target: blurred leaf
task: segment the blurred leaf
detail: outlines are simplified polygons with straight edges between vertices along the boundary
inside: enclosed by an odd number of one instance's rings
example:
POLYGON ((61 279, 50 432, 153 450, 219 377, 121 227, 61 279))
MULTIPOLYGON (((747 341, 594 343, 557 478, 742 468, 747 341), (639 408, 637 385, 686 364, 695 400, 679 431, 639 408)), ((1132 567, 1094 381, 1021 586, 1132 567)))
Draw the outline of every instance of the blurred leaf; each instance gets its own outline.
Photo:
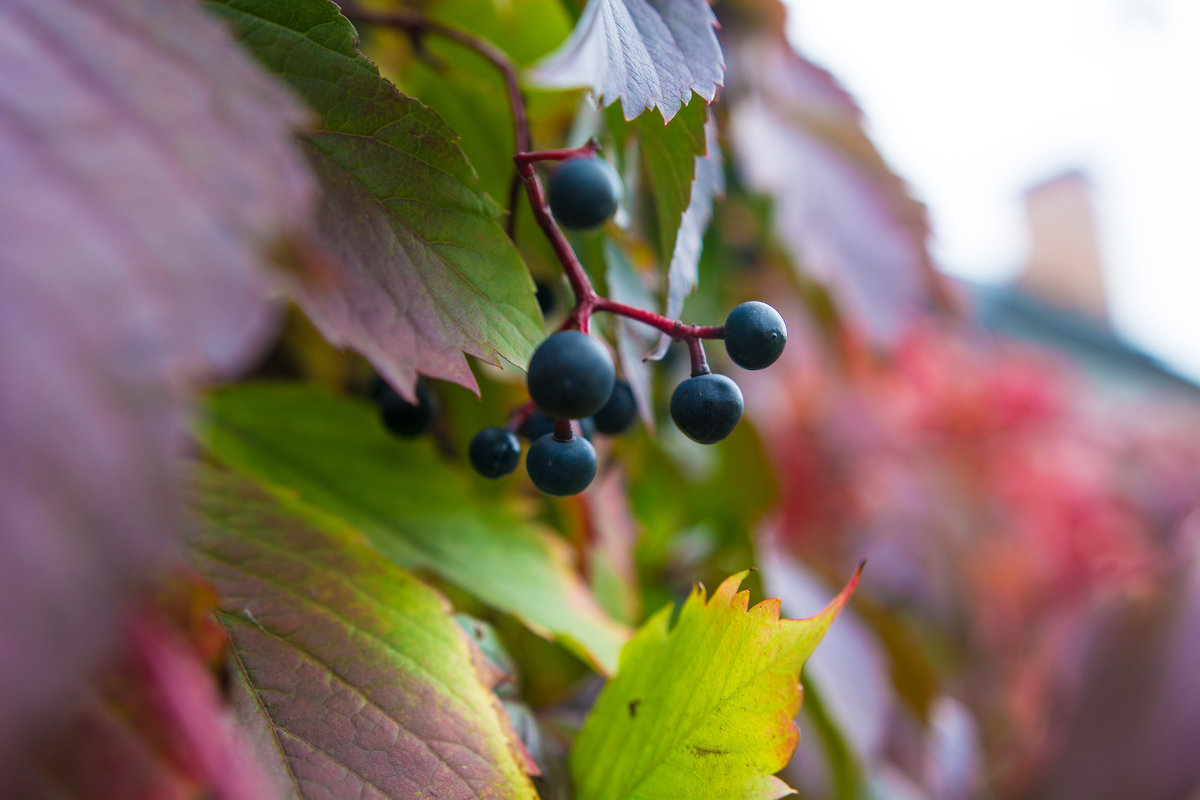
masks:
POLYGON ((672 628, 670 607, 664 608, 643 625, 623 651, 619 672, 604 688, 574 746, 570 762, 578 800, 672 797, 676 800, 781 798, 792 791, 773 775, 786 764, 800 737, 792 720, 801 705, 800 671, 855 588, 858 576, 819 615, 805 620, 779 619, 779 600, 766 600, 747 611, 749 591, 737 591, 747 572, 726 578, 706 604, 703 587, 697 587, 684 604, 672 628))
POLYGON ((258 385, 221 390, 210 397, 206 429, 201 433, 206 445, 221 461, 263 482, 270 490, 302 507, 321 528, 335 532, 350 526, 364 533, 378 551, 404 567, 428 569, 497 608, 517 615, 535 630, 556 637, 602 671, 611 672, 628 631, 604 615, 572 569, 563 543, 524 521, 503 498, 481 499, 462 474, 443 462, 428 441, 400 441, 385 435, 371 406, 303 387, 258 385))
MULTIPOLYGON (((644 423, 652 432, 654 428, 651 370, 644 357, 656 337, 654 329, 623 317, 617 317, 614 322, 618 353, 623 377, 628 380, 638 404, 640 414, 644 423)), ((653 309, 657 305, 652 295, 619 247, 607 238, 603 243, 606 281, 610 299, 643 309, 653 309)))
MULTIPOLYGON (((725 187, 723 165, 715 120, 709 112, 706 117, 703 134, 706 142, 705 153, 695 156, 695 177, 690 189, 687 207, 682 216, 673 242, 667 278, 667 299, 665 316, 679 320, 686 299, 697 286, 705 233, 712 218, 715 199, 724 193, 725 187)), ((663 358, 672 340, 663 333, 650 357, 657 360, 663 358)))
POLYGON ((234 705, 243 724, 258 733, 258 754, 286 784, 288 794, 298 797, 342 797, 537 798, 517 758, 516 737, 494 696, 481 679, 467 635, 454 620, 447 601, 404 570, 378 557, 357 533, 317 531, 246 479, 204 470, 197 473, 196 509, 200 518, 189 544, 195 566, 217 586, 223 600, 218 616, 232 637, 236 672, 234 705))
POLYGON ((0 160, 0 353, 5 389, 0 408, 0 566, 0 775, 36 726, 48 723, 114 634, 116 606, 125 600, 128 586, 170 549, 178 524, 178 490, 169 466, 179 436, 189 383, 239 369, 274 327, 269 251, 306 224, 313 189, 292 146, 291 130, 305 115, 230 42, 222 27, 189 4, 123 0, 68 3, 61 0, 15 0, 0 4, 0 160))
MULTIPOLYGON (((50 737, 38 743, 30 761, 0 777, 0 795, 25 800, 57 800, 64 797, 85 797, 91 800, 152 800, 209 796, 229 800, 260 800, 273 796, 267 776, 250 757, 243 732, 235 726, 213 676, 203 659, 206 642, 189 641, 190 631, 169 620, 155 601, 143 601, 134 609, 126 623, 118 656, 99 673, 78 701, 76 709, 50 737)), ((204 605, 205 624, 217 627, 211 621, 212 605, 204 605)), ((222 649, 226 637, 218 628, 222 649)))
POLYGON ((439 0, 429 6, 428 11, 431 17, 474 34, 488 41, 504 52, 518 65, 527 64, 545 56, 562 44, 572 30, 572 20, 560 0, 451 0, 439 0))
POLYGON ((644 111, 658 107, 668 123, 695 92, 711 103, 724 79, 724 61, 714 30, 717 21, 706 0, 590 0, 569 39, 531 74, 532 81, 542 86, 566 88, 589 87, 604 107, 620 99, 625 119, 632 119, 644 111))
POLYGON ((927 248, 929 225, 924 207, 912 198, 903 182, 890 170, 863 130, 860 109, 830 75, 793 52, 780 35, 744 37, 731 48, 754 91, 737 96, 730 114, 734 152, 747 185, 774 198, 776 231, 796 260, 798 268, 824 281, 857 324, 868 328, 877 338, 892 340, 914 314, 944 302, 944 289, 933 268, 927 248))
POLYGON ((330 0, 300 0, 286 5, 266 0, 211 0, 210 6, 233 23, 244 45, 271 71, 281 75, 324 119, 324 130, 304 134, 304 149, 324 190, 318 226, 337 262, 327 283, 300 287, 297 297, 329 340, 358 349, 411 400, 418 372, 476 388, 463 352, 497 365, 501 357, 521 367, 545 333, 524 262, 496 220, 501 209, 479 188, 476 174, 458 146, 457 136, 431 109, 399 93, 355 47, 355 30, 330 0))

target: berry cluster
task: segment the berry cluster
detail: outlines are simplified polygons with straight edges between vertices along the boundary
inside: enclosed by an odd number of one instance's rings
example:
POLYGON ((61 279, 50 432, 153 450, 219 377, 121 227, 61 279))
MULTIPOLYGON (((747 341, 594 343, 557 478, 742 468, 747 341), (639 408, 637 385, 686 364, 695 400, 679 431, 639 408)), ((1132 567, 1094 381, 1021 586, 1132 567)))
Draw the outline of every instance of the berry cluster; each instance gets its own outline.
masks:
MULTIPOLYGON (((621 201, 622 187, 615 168, 595 155, 596 146, 592 142, 580 149, 517 154, 516 162, 538 219, 562 261, 576 301, 562 328, 538 345, 528 365, 527 386, 531 402, 514 414, 506 427, 492 426, 480 430, 469 444, 468 457, 474 469, 485 478, 500 478, 513 472, 519 464, 522 448, 518 433, 530 441, 525 467, 533 483, 547 495, 575 495, 592 483, 598 464, 591 441, 593 434, 618 435, 631 428, 639 412, 629 382, 617 378, 608 349, 588 333, 590 317, 599 310, 643 322, 688 345, 693 373, 676 387, 670 401, 670 414, 677 427, 688 437, 704 445, 719 442, 734 430, 743 413, 743 396, 737 384, 727 376, 710 372, 701 340, 723 338, 730 360, 747 370, 763 369, 778 360, 786 343, 786 325, 777 310, 758 301, 742 303, 730 313, 723 327, 689 325, 598 296, 558 226, 584 230, 604 225, 621 201), (548 196, 543 191, 531 164, 545 160, 563 161, 551 178, 548 196)), ((418 404, 409 404, 386 385, 376 393, 384 425, 399 435, 410 436, 429 428, 433 409, 423 385, 418 385, 418 404)))
MULTIPOLYGON (((604 346, 591 336, 570 328, 551 335, 537 348, 529 364, 527 386, 535 408, 516 428, 532 441, 525 464, 532 482, 547 495, 574 495, 588 486, 596 474, 597 463, 588 428, 607 434, 620 434, 632 426, 638 411, 629 383, 615 377, 613 362, 604 346)), ((700 348, 701 368, 693 361, 693 375, 677 385, 670 402, 671 419, 686 436, 702 444, 714 444, 730 434, 741 418, 744 398, 737 384, 727 376, 709 372, 700 348)), ((734 362, 747 369, 764 369, 779 357, 786 341, 786 328, 780 315, 769 305, 751 301, 735 308, 725 323, 726 350, 734 362)), ((519 463, 521 444, 514 430, 490 426, 480 431, 470 443, 470 460, 475 469, 484 477, 495 478, 511 473, 519 463)))

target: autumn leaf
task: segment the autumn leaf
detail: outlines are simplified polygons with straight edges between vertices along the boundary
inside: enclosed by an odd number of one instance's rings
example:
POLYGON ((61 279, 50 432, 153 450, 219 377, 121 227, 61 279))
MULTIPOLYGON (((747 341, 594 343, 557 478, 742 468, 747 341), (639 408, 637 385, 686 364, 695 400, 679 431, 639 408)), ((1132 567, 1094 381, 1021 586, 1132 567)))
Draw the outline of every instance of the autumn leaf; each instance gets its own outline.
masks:
POLYGON ((115 632, 116 607, 127 599, 128 586, 171 550, 179 521, 178 489, 170 465, 177 450, 190 384, 239 369, 274 329, 269 251, 307 223, 313 192, 302 160, 293 150, 291 130, 308 116, 231 43, 223 26, 189 4, 142 0, 11 0, 0 5, 0 340, 5 390, 0 409, 0 651, 4 665, 0 693, 0 774, 32 728, 52 720, 85 672, 94 666, 115 632))
POLYGON ((793 52, 781 36, 748 36, 730 47, 756 91, 736 97, 731 113, 733 150, 747 186, 773 197, 775 226, 780 239, 792 253, 798 269, 824 282, 856 325, 867 329, 877 340, 892 341, 910 318, 924 310, 947 304, 946 291, 933 266, 926 244, 930 231, 925 208, 912 197, 903 181, 892 172, 864 132, 860 109, 828 73, 793 52))
POLYGON ((838 597, 817 616, 804 620, 779 619, 779 600, 766 600, 748 610, 748 591, 737 591, 747 571, 726 579, 706 602, 703 587, 697 587, 685 602, 673 627, 669 606, 647 620, 622 652, 619 672, 603 689, 572 750, 570 764, 578 800, 649 800, 666 797, 676 800, 774 800, 792 792, 774 773, 786 765, 800 737, 793 719, 801 705, 800 671, 857 585, 857 573, 838 597))
POLYGON ((557 638, 602 671, 611 672, 628 631, 604 615, 572 568, 562 541, 521 518, 508 499, 479 497, 462 470, 445 461, 430 441, 397 441, 382 429, 375 410, 365 403, 298 386, 251 385, 220 390, 210 398, 202 439, 214 455, 226 464, 263 482, 270 490, 302 507, 322 529, 335 531, 350 527, 361 531, 379 552, 404 567, 428 569, 494 607, 517 615, 535 631, 557 638))
POLYGON ((323 128, 303 135, 304 150, 323 189, 318 228, 336 260, 328 282, 299 286, 297 298, 328 340, 361 351, 404 394, 412 400, 418 372, 478 389, 463 353, 497 365, 500 358, 522 367, 545 332, 527 268, 497 220, 502 210, 479 187, 477 176, 457 143, 458 137, 433 110, 399 92, 356 47, 356 30, 329 0, 300 0, 285 4, 267 0, 211 0, 209 7, 232 22, 243 44, 270 70, 286 80, 323 120, 323 128))
POLYGON ((706 0, 590 0, 567 42, 532 72, 529 78, 538 85, 553 88, 589 87, 604 107, 619 99, 626 120, 657 107, 668 123, 695 92, 711 103, 724 79, 724 61, 714 30, 717 20, 706 0))
POLYGON ((232 717, 208 658, 223 656, 226 638, 211 616, 214 609, 212 588, 191 573, 171 577, 130 607, 115 654, 77 695, 73 710, 50 734, 35 738, 31 756, 17 768, 0 775, 0 796, 30 800, 58 800, 65 797, 85 797, 91 800, 151 800, 205 796, 227 800, 263 800, 272 796, 269 779, 247 749, 248 740, 232 717), (187 605, 185 618, 177 618, 162 601, 166 586, 187 605))
POLYGON ((218 616, 232 638, 235 671, 234 706, 242 723, 256 734, 257 750, 263 762, 271 767, 283 795, 296 798, 347 797, 536 800, 524 757, 498 701, 483 682, 469 638, 452 616, 448 602, 405 570, 377 556, 357 533, 320 531, 279 504, 245 478, 200 469, 197 476, 196 507, 200 519, 189 546, 197 570, 215 584, 222 598, 218 616))

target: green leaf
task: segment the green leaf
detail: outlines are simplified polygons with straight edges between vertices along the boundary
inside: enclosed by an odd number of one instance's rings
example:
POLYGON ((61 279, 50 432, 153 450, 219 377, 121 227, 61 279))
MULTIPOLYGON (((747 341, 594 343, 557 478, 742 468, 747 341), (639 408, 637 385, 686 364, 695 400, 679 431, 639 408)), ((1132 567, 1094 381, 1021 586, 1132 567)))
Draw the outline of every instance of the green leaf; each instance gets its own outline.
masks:
POLYGON ((418 372, 477 388, 463 352, 497 365, 501 357, 521 367, 545 334, 527 267, 497 221, 501 209, 482 189, 453 132, 433 110, 399 92, 356 47, 355 29, 329 0, 211 0, 209 7, 232 22, 244 45, 271 71, 283 77, 323 119, 323 129, 304 134, 304 149, 324 190, 318 227, 335 261, 324 283, 302 286, 297 295, 308 314, 332 343, 354 347, 368 357, 398 388, 411 396, 418 372))
POLYGON ((664 608, 643 625, 622 653, 619 673, 603 690, 572 751, 570 763, 578 800, 724 800, 775 800, 792 791, 773 774, 787 764, 800 736, 793 721, 802 701, 799 673, 857 584, 857 574, 823 612, 807 620, 779 619, 779 600, 765 600, 747 611, 749 591, 736 591, 748 573, 742 572, 725 580, 706 604, 703 587, 697 587, 684 604, 674 627, 670 627, 671 607, 664 608))
POLYGON ((323 529, 335 531, 349 527, 362 531, 378 551, 405 567, 428 569, 492 606, 519 616, 535 631, 555 636, 600 670, 611 673, 628 631, 604 615, 572 568, 563 542, 522 519, 504 499, 479 498, 464 475, 446 463, 429 440, 399 441, 385 434, 371 405, 300 386, 251 385, 220 390, 209 399, 203 441, 219 460, 259 480, 306 511, 323 529))
POLYGON ((194 564, 222 595, 218 617, 231 635, 236 676, 234 704, 242 723, 255 732, 262 762, 272 767, 282 793, 297 797, 480 798, 534 800, 536 793, 524 771, 514 733, 496 699, 482 681, 472 647, 444 598, 402 569, 378 557, 357 533, 318 531, 244 478, 201 468, 196 475, 195 507, 199 518, 189 545, 194 564))
POLYGON ((658 232, 658 256, 662 264, 670 264, 683 216, 691 201, 698 158, 702 158, 707 154, 706 119, 706 105, 694 97, 670 123, 665 123, 659 113, 645 113, 632 124, 639 137, 642 164, 648 175, 656 211, 658 232))

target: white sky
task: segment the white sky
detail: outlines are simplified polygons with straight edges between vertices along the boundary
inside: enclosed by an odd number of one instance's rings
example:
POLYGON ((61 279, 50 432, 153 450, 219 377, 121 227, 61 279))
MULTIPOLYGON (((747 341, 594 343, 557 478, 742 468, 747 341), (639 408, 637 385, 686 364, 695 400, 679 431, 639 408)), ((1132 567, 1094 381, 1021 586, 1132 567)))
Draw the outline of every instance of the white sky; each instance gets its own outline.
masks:
POLYGON ((1003 280, 1018 270, 1027 248, 1020 195, 1026 188, 1067 168, 1081 168, 1093 180, 1112 315, 1120 334, 1186 373, 1200 379, 1200 0, 790 0, 789 36, 806 55, 832 71, 863 107, 872 137, 890 163, 930 208, 935 234, 934 255, 946 271, 978 280, 1003 280))

